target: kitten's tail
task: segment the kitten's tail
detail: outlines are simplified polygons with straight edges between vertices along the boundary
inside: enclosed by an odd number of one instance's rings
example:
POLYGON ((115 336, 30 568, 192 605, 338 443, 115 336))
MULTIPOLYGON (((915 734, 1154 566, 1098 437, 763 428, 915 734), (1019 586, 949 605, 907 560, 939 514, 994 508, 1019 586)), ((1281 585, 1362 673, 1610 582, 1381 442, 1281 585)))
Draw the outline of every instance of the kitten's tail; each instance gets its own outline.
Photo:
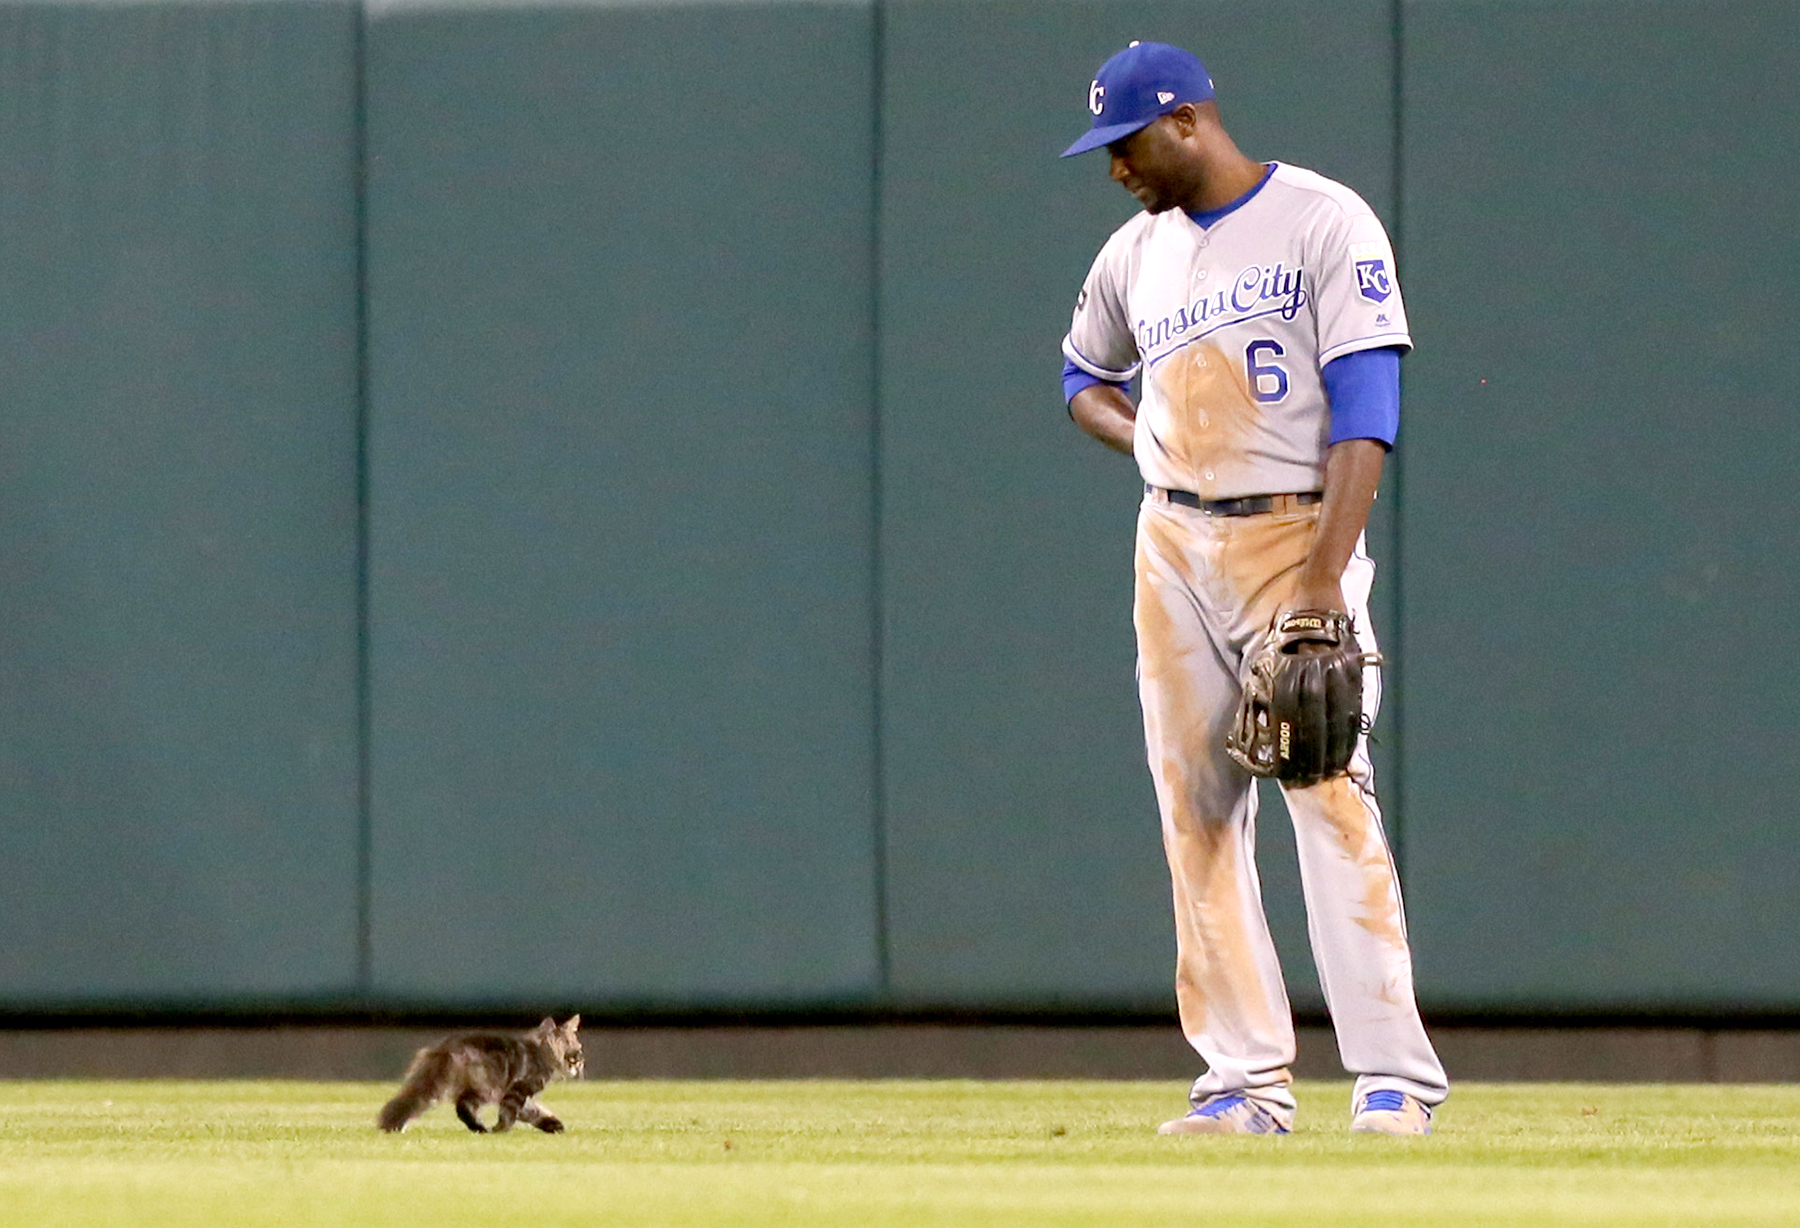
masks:
POLYGON ((402 1130, 409 1121, 429 1108, 443 1093, 449 1081, 450 1063, 448 1054, 427 1048, 418 1051, 398 1092, 380 1111, 377 1124, 383 1131, 394 1132, 402 1130))

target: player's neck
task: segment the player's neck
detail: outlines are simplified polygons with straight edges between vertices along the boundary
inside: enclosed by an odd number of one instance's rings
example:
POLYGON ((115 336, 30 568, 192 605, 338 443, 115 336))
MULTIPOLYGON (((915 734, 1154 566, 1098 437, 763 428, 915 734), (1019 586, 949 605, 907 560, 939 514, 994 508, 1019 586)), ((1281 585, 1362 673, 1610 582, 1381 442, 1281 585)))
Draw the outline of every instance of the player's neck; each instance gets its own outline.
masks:
POLYGON ((1216 141, 1203 151, 1200 177, 1189 199, 1181 202, 1182 207, 1191 212, 1211 212, 1225 207, 1256 188, 1267 174, 1267 165, 1243 155, 1223 132, 1218 132, 1216 141))

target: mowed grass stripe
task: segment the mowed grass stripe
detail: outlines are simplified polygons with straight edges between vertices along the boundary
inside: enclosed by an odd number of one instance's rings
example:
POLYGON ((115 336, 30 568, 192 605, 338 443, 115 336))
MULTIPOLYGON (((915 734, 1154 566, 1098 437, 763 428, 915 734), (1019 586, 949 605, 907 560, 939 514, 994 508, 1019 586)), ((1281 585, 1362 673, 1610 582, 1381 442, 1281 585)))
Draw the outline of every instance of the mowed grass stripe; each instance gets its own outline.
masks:
POLYGON ((1439 1115, 1439 1134, 1419 1141, 1348 1136, 1349 1084, 1301 1084, 1301 1128, 1288 1139, 1161 1139, 1153 1125, 1181 1109, 1184 1087, 1165 1083, 805 1082, 645 1082, 557 1085, 546 1098, 570 1126, 568 1135, 471 1136, 440 1106, 400 1137, 377 1133, 371 1120, 391 1086, 353 1083, 0 1082, 0 1224, 11 1226, 166 1225, 839 1225, 1181 1225, 1224 1217, 1260 1225, 1387 1225, 1419 1216, 1450 1224, 1800 1224, 1800 1087, 1463 1085, 1439 1115))

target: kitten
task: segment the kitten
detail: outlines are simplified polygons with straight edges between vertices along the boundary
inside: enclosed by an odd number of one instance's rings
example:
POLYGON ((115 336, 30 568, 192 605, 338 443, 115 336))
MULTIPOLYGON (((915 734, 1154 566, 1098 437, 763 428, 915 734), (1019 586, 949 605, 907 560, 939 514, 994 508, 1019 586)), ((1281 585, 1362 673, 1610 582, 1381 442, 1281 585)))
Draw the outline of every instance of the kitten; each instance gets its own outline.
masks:
POLYGON ((535 1029, 522 1034, 469 1033, 451 1036, 417 1053, 398 1092, 382 1109, 377 1121, 382 1130, 396 1133, 442 1098, 453 1098, 457 1116, 473 1133, 489 1132, 476 1115, 483 1104, 499 1104, 499 1118, 493 1130, 504 1131, 520 1120, 550 1134, 565 1130, 561 1121, 533 1099, 548 1083, 560 1077, 579 1078, 585 1069, 582 1049, 576 1034, 580 1019, 578 1014, 559 1026, 548 1016, 535 1029))

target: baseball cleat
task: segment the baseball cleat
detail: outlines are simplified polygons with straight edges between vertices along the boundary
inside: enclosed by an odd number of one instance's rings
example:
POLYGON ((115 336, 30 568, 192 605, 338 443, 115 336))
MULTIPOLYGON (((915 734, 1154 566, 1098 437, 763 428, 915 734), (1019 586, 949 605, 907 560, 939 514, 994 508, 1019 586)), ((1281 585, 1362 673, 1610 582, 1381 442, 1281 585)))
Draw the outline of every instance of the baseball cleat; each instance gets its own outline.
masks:
POLYGON ((1431 1132, 1432 1109, 1415 1097, 1395 1090, 1378 1090, 1363 1096, 1356 1110, 1350 1128, 1351 1132, 1395 1135, 1425 1135, 1431 1132))
POLYGON ((1163 1123, 1158 1128, 1158 1133, 1166 1135, 1212 1134, 1288 1134, 1291 1128, 1291 1114, 1283 1113, 1240 1094, 1220 1093, 1209 1097, 1183 1117, 1163 1123))

